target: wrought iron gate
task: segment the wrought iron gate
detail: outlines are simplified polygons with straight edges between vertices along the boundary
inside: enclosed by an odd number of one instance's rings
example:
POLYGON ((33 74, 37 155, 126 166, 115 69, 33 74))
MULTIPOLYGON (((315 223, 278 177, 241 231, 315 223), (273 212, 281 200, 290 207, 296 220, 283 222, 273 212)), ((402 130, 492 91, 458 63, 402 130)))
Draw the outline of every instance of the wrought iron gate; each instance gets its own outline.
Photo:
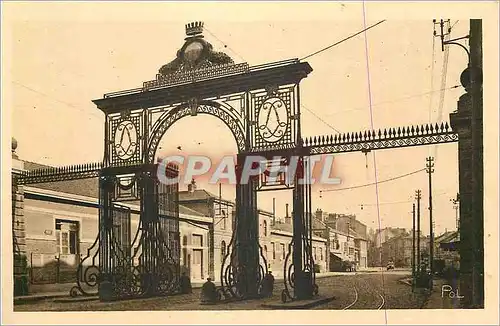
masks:
MULTIPOLYGON (((178 183, 167 185, 159 182, 156 176, 158 165, 145 165, 145 166, 116 169, 104 169, 99 180, 100 186, 99 223, 100 227, 98 236, 80 265, 77 274, 77 284, 71 291, 72 296, 81 293, 87 295, 92 294, 97 290, 108 299, 117 299, 144 296, 174 294, 178 289, 180 266, 179 226, 178 213, 178 183), (136 222, 136 229, 132 228, 132 219, 136 222)), ((167 166, 167 173, 174 178, 179 172, 174 166, 167 166)))
MULTIPOLYGON (((300 157, 297 172, 292 185, 282 185, 275 189, 293 189, 293 236, 285 262, 285 289, 282 295, 283 300, 308 298, 319 291, 315 283, 314 262, 312 252, 312 222, 311 187, 297 181, 306 174, 309 155, 375 150, 456 142, 460 136, 446 124, 411 126, 342 134, 338 136, 319 136, 302 140, 300 117, 300 97, 299 84, 312 70, 308 63, 295 59, 253 67, 243 64, 236 64, 226 54, 214 51, 201 35, 203 23, 193 23, 186 26, 187 39, 175 60, 161 67, 155 80, 144 83, 141 88, 108 94, 94 102, 105 115, 105 158, 103 164, 25 173, 15 180, 19 184, 74 179, 99 176, 99 234, 80 267, 78 283, 71 293, 90 293, 88 288, 101 287, 99 292, 111 292, 113 298, 120 298, 174 293, 177 289, 180 269, 178 203, 177 199, 178 185, 167 185, 159 183, 156 173, 158 166, 153 163, 159 141, 169 127, 183 117, 207 114, 218 118, 226 124, 233 134, 238 148, 237 170, 243 168, 245 156, 260 155, 269 160, 277 155, 289 161, 292 155, 300 157), (205 50, 185 55, 193 42, 205 50), (275 125, 269 123, 270 112, 276 117, 275 125), (131 222, 137 214, 138 226, 133 228, 131 222)), ((260 283, 268 267, 259 244, 257 202, 256 192, 263 190, 256 178, 247 183, 236 185, 236 216, 234 230, 229 248, 223 263, 220 276, 225 295, 241 298, 258 296, 260 283)), ((167 172, 176 177, 178 170, 167 166, 167 172)))

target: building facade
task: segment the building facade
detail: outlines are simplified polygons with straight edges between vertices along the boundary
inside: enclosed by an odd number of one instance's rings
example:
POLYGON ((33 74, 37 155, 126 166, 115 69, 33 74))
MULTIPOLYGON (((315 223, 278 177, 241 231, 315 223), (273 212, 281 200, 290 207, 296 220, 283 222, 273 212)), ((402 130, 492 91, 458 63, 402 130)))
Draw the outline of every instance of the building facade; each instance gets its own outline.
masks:
MULTIPOLYGON (((386 266, 389 262, 393 262, 396 268, 411 268, 413 248, 413 237, 410 230, 410 232, 391 238, 383 243, 379 249, 381 254, 381 260, 382 266, 386 266)), ((429 237, 420 237, 420 245, 421 261, 427 261, 429 256, 429 237)), ((415 246, 417 246, 418 240, 417 238, 415 241, 415 246)))
POLYGON ((354 264, 358 268, 364 268, 368 267, 368 247, 367 230, 366 225, 356 219, 356 215, 348 215, 323 212, 320 208, 316 210, 314 228, 323 237, 328 239, 328 267, 330 271, 337 271, 342 270, 342 266, 343 262, 349 262, 354 264))
MULTIPOLYGON (((15 237, 21 239, 23 251, 26 255, 29 274, 29 283, 36 284, 74 282, 76 269, 80 261, 88 255, 92 256, 98 248, 94 246, 98 232, 98 179, 87 179, 48 183, 25 186, 19 186, 13 199, 16 215, 23 214, 23 236, 15 237)), ((220 282, 220 273, 224 258, 228 252, 235 219, 235 203, 212 194, 202 189, 197 189, 194 181, 186 191, 179 191, 179 221, 180 257, 181 271, 186 272, 194 282, 202 282, 208 277, 220 282)), ((291 217, 286 216, 283 223, 275 223, 275 214, 259 209, 259 237, 261 246, 269 268, 278 279, 282 277, 284 264, 292 237, 291 217)), ((313 254, 318 273, 327 271, 327 240, 316 235, 313 239, 313 254)), ((120 236, 133 239, 139 225, 140 207, 136 205, 125 204, 131 211, 131 223, 130 230, 115 230, 120 236)), ((33 162, 24 162, 13 155, 13 173, 47 167, 33 162)), ((20 224, 14 221, 13 226, 20 224)))

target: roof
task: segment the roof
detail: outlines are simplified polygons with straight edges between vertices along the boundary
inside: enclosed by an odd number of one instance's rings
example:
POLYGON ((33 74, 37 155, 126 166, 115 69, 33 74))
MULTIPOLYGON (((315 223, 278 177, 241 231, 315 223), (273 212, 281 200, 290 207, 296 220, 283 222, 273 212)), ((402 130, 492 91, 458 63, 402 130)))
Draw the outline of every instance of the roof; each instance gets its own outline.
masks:
POLYGON ((198 189, 191 192, 189 191, 179 191, 179 201, 203 200, 204 200, 215 197, 214 195, 203 189, 198 190, 198 189))
POLYGON ((448 242, 448 240, 456 236, 457 231, 448 231, 436 237, 434 240, 436 243, 439 242, 448 242))
POLYGON ((179 213, 181 214, 195 216, 205 216, 205 215, 195 210, 179 204, 179 213))
POLYGON ((284 223, 276 223, 274 224, 276 225, 272 226, 272 230, 276 230, 289 232, 293 232, 293 226, 292 224, 284 223))
POLYGON ((460 241, 460 233, 456 231, 448 231, 450 232, 445 232, 444 234, 435 239, 435 242, 439 242, 440 244, 446 244, 458 242, 460 241), (439 241, 438 240, 439 237, 439 241))
POLYGON ((179 191, 179 201, 189 201, 206 200, 210 198, 219 198, 219 196, 217 196, 203 189, 197 189, 192 192, 184 190, 185 191, 179 191))
POLYGON ((442 241, 439 242, 439 247, 443 249, 446 249, 452 251, 456 251, 459 249, 460 239, 460 233, 456 231, 451 234, 452 235, 447 236, 446 240, 442 241))
POLYGON ((39 163, 27 161, 23 161, 24 163, 24 169, 28 171, 31 171, 37 169, 51 168, 52 166, 40 164, 39 163))
POLYGON ((312 221, 312 225, 313 229, 320 231, 318 230, 322 229, 327 229, 327 225, 325 223, 318 219, 314 217, 313 217, 312 221))
MULTIPOLYGON (((50 182, 33 184, 32 186, 36 188, 55 191, 71 194, 84 196, 88 197, 97 198, 99 193, 98 178, 97 177, 93 178, 86 179, 50 182)), ((24 161, 24 170, 31 171, 37 169, 51 168, 52 166, 40 164, 35 162, 24 161)))

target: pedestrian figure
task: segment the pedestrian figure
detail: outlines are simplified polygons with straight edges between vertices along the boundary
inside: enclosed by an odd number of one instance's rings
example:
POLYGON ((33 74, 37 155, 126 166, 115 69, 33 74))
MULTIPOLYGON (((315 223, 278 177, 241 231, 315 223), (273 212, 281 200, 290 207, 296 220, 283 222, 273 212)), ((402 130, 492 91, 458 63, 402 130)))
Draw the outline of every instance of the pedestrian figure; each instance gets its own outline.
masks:
POLYGON ((180 278, 180 289, 182 294, 187 294, 192 293, 192 289, 191 282, 189 276, 187 276, 186 272, 183 272, 182 276, 180 278))
POLYGON ((215 303, 217 299, 217 290, 215 285, 212 281, 210 277, 209 277, 205 283, 203 285, 201 291, 201 301, 204 303, 215 303))
POLYGON ((273 295, 274 283, 274 276, 272 275, 272 271, 268 271, 268 272, 265 276, 262 282, 262 295, 266 297, 270 297, 273 295))

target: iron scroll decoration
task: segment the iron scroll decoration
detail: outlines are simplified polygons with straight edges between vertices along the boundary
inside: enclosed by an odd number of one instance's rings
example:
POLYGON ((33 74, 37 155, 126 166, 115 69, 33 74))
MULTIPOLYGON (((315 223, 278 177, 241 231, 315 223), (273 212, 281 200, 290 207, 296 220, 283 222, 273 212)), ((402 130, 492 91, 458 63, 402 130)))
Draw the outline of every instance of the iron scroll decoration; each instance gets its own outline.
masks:
MULTIPOLYGON (((233 136, 236 142, 239 152, 245 151, 246 147, 246 139, 243 124, 231 111, 235 111, 233 108, 213 101, 198 101, 196 109, 196 114, 207 114, 220 119, 223 123, 227 125, 233 136)), ((173 109, 158 122, 157 127, 152 130, 147 153, 149 162, 153 162, 155 153, 160 141, 160 140, 167 130, 177 121, 184 117, 193 115, 192 103, 186 102, 173 109)))
POLYGON ((138 142, 137 144, 138 135, 137 130, 133 122, 129 120, 126 120, 119 123, 115 131, 113 140, 114 144, 114 149, 116 154, 119 158, 123 160, 127 160, 133 156, 137 149, 138 142))
POLYGON ((263 139, 268 142, 276 142, 282 139, 285 135, 288 125, 289 114, 286 105, 282 99, 278 97, 270 97, 264 101, 258 111, 258 131, 263 139))

